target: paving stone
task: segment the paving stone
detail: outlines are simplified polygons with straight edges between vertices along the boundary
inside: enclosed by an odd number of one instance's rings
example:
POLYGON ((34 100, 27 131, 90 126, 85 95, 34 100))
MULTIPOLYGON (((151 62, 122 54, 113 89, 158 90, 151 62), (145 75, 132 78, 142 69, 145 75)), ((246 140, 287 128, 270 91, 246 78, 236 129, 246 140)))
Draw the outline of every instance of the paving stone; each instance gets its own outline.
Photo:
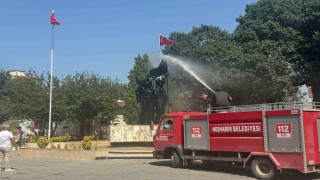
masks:
MULTIPOLYGON (((169 160, 141 159, 126 159, 91 161, 72 160, 64 159, 31 158, 28 157, 12 157, 12 167, 17 171, 13 172, 0 172, 0 179, 11 179, 16 180, 20 179, 33 180, 39 179, 50 180, 81 180, 92 179, 96 180, 105 179, 120 180, 125 179, 136 180, 167 180, 171 179, 184 180, 206 180, 210 179, 221 180, 240 180, 255 179, 251 173, 250 168, 236 167, 204 166, 205 165, 193 165, 187 168, 177 169, 169 167, 170 163, 169 160)), ((295 175, 281 175, 278 179, 320 179, 320 174, 307 175, 301 174, 297 174, 295 175)))

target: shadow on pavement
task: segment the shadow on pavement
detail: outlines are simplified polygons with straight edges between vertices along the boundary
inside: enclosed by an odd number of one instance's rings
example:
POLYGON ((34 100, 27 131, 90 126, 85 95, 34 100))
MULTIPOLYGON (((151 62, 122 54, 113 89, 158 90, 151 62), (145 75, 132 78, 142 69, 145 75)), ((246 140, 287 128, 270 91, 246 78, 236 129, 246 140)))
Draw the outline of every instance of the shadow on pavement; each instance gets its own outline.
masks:
MULTIPOLYGON (((243 176, 249 177, 253 178, 254 176, 252 174, 250 169, 249 168, 237 167, 233 166, 229 167, 218 166, 214 165, 210 165, 206 164, 208 165, 187 165, 189 166, 182 168, 184 169, 200 171, 215 172, 230 174, 238 175, 243 176)), ((152 162, 148 163, 151 165, 158 166, 170 166, 170 161, 157 161, 156 162, 152 162)))
MULTIPOLYGON (((221 173, 237 175, 242 176, 246 176, 252 178, 254 178, 250 168, 245 167, 233 166, 228 166, 210 165, 206 164, 208 165, 187 165, 189 166, 182 168, 185 169, 200 171, 209 171, 221 173)), ((278 175, 275 179, 276 180, 307 180, 320 179, 320 173, 310 174, 304 174, 297 171, 289 171, 291 172, 286 172, 283 174, 278 175)), ((166 167, 170 166, 170 161, 154 161, 156 162, 151 162, 148 164, 155 166, 166 166, 166 167)))
POLYGON ((310 174, 304 174, 300 172, 296 171, 298 172, 295 172, 291 174, 281 174, 277 176, 276 180, 307 180, 320 179, 320 173, 310 174))
POLYGON ((170 166, 170 162, 168 161, 154 161, 156 162, 151 162, 148 164, 155 166, 170 166))

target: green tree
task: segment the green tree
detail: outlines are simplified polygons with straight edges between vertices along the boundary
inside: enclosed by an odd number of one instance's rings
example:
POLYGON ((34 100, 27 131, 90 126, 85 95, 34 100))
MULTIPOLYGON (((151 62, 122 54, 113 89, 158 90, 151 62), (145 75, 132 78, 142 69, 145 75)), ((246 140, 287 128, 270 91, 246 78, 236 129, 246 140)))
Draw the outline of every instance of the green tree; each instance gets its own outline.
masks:
POLYGON ((0 99, 4 97, 4 93, 3 89, 5 84, 10 78, 10 77, 9 73, 1 69, 0 70, 0 99))
POLYGON ((91 135, 91 129, 92 121, 96 121, 103 125, 107 125, 110 121, 114 119, 119 112, 119 108, 117 104, 117 99, 122 98, 124 91, 124 86, 117 82, 118 81, 113 81, 109 78, 105 78, 91 73, 84 72, 82 73, 77 73, 74 75, 69 75, 64 78, 61 85, 62 90, 66 96, 66 120, 73 122, 80 122, 80 128, 81 138, 85 135, 91 135))
POLYGON ((43 77, 37 76, 34 72, 30 71, 31 72, 26 73, 26 78, 21 76, 12 78, 6 83, 4 89, 7 96, 13 104, 13 112, 12 116, 24 119, 42 120, 44 117, 48 118, 48 106, 45 105, 49 103, 48 97, 46 99, 47 93, 47 87, 45 86, 43 77))
POLYGON ((9 119, 12 112, 10 107, 12 106, 12 105, 6 96, 5 97, 4 87, 6 83, 10 78, 10 75, 5 71, 0 69, 0 123, 1 123, 9 119))
POLYGON ((307 0, 303 1, 297 0, 284 0, 280 1, 276 0, 261 0, 256 3, 247 6, 245 16, 240 16, 237 20, 239 23, 235 31, 235 40, 244 50, 249 52, 268 44, 269 46, 265 48, 261 55, 274 57, 272 53, 279 54, 275 57, 281 57, 279 58, 289 62, 294 71, 292 79, 296 85, 301 85, 305 84, 311 86, 314 97, 314 101, 320 101, 320 62, 319 58, 320 52, 320 4, 318 0, 307 0))
POLYGON ((138 55, 135 59, 135 63, 133 69, 131 69, 128 76, 129 82, 127 86, 127 90, 124 99, 126 105, 125 106, 123 111, 124 115, 125 122, 129 124, 136 124, 139 122, 139 118, 141 110, 141 106, 137 101, 136 92, 138 88, 138 85, 136 81, 137 79, 141 81, 147 77, 151 68, 152 68, 152 65, 147 54, 144 54, 142 58, 139 53, 138 55))
MULTIPOLYGON (((53 77, 53 90, 52 113, 52 123, 67 121, 74 122, 80 122, 82 136, 87 134, 91 136, 91 126, 93 121, 100 123, 101 126, 106 125, 118 115, 120 110, 116 100, 124 98, 125 86, 116 80, 114 81, 109 78, 100 77, 100 76, 84 72, 73 75, 69 75, 64 78, 60 79, 53 77)), ((35 120, 43 135, 45 129, 48 128, 49 104, 49 91, 50 77, 49 73, 38 75, 31 70, 23 77, 8 78, 5 83, 2 83, 0 87, 1 91, 0 108, 0 120, 6 120, 10 117, 16 117, 22 119, 30 119, 35 120)), ((5 76, 4 72, 0 72, 0 83, 5 76)), ((102 127, 99 132, 102 138, 102 127)), ((51 135, 52 136, 56 129, 54 128, 51 135)))
MULTIPOLYGON (((280 101, 284 101, 294 97, 297 91, 297 87, 292 86, 290 78, 291 71, 288 67, 288 64, 275 53, 271 54, 275 56, 267 56, 263 54, 264 50, 270 45, 266 43, 260 49, 256 49, 251 52, 247 52, 239 45, 234 42, 233 35, 216 27, 212 26, 201 25, 200 27, 194 27, 192 31, 187 34, 174 32, 170 34, 170 39, 174 41, 174 46, 166 46, 163 53, 179 57, 182 60, 192 65, 193 68, 198 66, 200 68, 195 68, 196 73, 209 84, 210 87, 214 88, 221 86, 233 96, 233 105, 255 103, 262 103, 280 101)), ((176 87, 170 90, 169 94, 176 99, 169 98, 173 105, 173 109, 185 108, 187 106, 181 107, 175 107, 174 101, 186 101, 189 105, 188 110, 198 110, 209 102, 201 99, 201 94, 204 90, 204 86, 197 82, 189 75, 181 69, 173 72, 171 67, 170 70, 171 87, 176 87)))
MULTIPOLYGON (((188 34, 176 32, 171 33, 169 38, 173 40, 174 44, 173 46, 166 46, 163 52, 170 55, 177 57, 184 61, 191 66, 198 76, 202 79, 212 88, 223 85, 225 89, 228 88, 226 84, 222 84, 228 82, 222 80, 222 75, 226 68, 230 68, 234 66, 243 66, 243 55, 239 48, 232 42, 232 35, 225 31, 224 31, 217 27, 213 26, 202 25, 199 27, 193 27, 192 31, 188 34)), ((204 92, 205 87, 188 74, 182 69, 171 64, 170 67, 170 82, 169 86, 174 88, 169 88, 169 96, 173 111, 174 110, 204 110, 200 107, 207 107, 208 101, 203 100, 201 97, 202 92, 204 92)))
MULTIPOLYGON (((31 70, 26 73, 26 77, 18 77, 10 78, 5 85, 4 88, 5 95, 4 100, 11 110, 10 117, 16 117, 22 119, 31 119, 35 121, 42 130, 43 130, 47 127, 49 114, 49 77, 45 78, 44 74, 38 75, 31 70)), ((64 115, 65 110, 64 95, 60 89, 59 80, 54 76, 53 87, 53 95, 52 118, 52 122, 59 122, 63 121, 65 114, 64 115)), ((55 129, 51 132, 54 133, 55 129)), ((44 131, 41 132, 44 133, 44 131)))

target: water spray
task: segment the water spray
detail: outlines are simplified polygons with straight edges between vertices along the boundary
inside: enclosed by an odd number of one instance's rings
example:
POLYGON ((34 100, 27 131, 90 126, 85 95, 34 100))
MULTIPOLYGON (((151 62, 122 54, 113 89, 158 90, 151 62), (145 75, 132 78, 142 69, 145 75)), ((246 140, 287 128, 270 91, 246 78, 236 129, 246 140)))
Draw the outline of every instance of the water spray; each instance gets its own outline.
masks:
POLYGON ((176 64, 177 64, 181 67, 192 76, 198 81, 202 84, 208 89, 214 93, 216 92, 210 88, 194 71, 190 68, 190 65, 186 64, 184 61, 180 60, 177 58, 171 56, 165 55, 160 55, 162 58, 170 61, 176 64))

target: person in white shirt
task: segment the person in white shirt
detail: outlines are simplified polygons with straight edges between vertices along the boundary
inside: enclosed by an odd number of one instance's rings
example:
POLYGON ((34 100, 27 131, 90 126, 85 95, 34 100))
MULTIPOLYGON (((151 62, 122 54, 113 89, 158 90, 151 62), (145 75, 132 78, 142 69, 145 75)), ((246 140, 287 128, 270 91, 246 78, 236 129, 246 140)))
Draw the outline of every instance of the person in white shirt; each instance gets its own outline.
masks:
POLYGON ((9 130, 8 132, 9 125, 2 124, 2 130, 0 133, 0 171, 2 170, 1 167, 3 166, 1 166, 4 156, 5 162, 5 167, 4 171, 5 171, 9 172, 14 171, 10 166, 10 158, 11 156, 12 144, 16 144, 14 137, 13 139, 13 135, 9 130))

